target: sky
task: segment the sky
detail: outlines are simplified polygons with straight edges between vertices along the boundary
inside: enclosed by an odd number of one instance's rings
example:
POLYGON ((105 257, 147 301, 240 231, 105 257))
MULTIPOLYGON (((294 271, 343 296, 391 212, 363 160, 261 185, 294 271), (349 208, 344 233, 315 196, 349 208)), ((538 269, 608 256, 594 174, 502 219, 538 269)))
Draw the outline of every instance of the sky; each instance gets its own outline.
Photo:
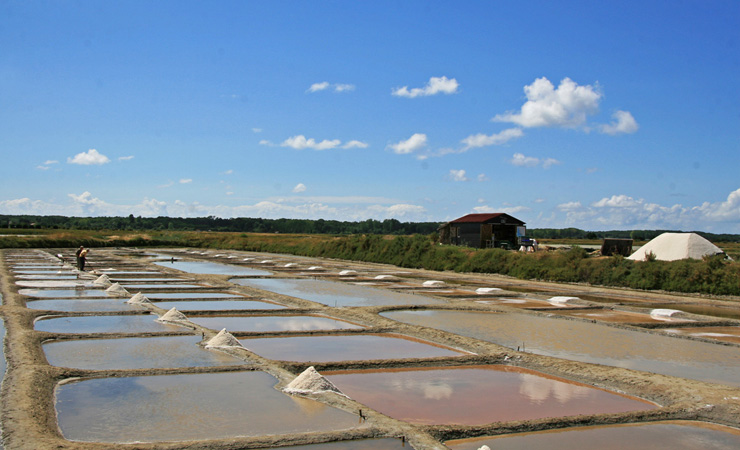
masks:
POLYGON ((654 1, 354 1, 0 1, 0 214, 91 216, 302 218, 353 221, 396 219, 403 222, 445 222, 470 213, 504 212, 526 222, 529 228, 654 229, 740 233, 740 2, 734 0, 654 1))

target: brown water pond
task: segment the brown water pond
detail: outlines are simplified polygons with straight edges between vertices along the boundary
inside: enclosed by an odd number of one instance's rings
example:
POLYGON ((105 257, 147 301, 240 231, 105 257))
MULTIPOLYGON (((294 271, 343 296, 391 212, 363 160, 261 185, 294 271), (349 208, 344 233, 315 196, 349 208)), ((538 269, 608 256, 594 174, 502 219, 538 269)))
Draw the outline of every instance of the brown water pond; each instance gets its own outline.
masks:
POLYGON ((197 440, 259 435, 350 429, 358 426, 358 417, 309 399, 290 396, 273 389, 276 379, 264 372, 237 372, 233 373, 219 373, 90 379, 63 384, 57 387, 56 404, 59 426, 65 438, 78 441, 115 442, 148 442, 197 440))
POLYGON ((624 311, 606 310, 591 310, 587 311, 552 311, 556 314, 582 318, 601 322, 618 323, 659 323, 672 322, 677 323, 694 322, 693 320, 677 318, 667 316, 657 317, 651 316, 650 314, 624 311))
POLYGON ((673 338, 669 336, 618 328, 604 324, 515 313, 490 313, 455 311, 394 311, 380 314, 386 317, 406 323, 431 327, 466 336, 491 342, 514 349, 521 347, 528 352, 579 361, 628 368, 705 381, 740 386, 740 353, 737 348, 702 342, 673 338))
POLYGON ((310 361, 332 362, 350 360, 397 359, 406 358, 425 358, 447 356, 458 356, 463 353, 449 348, 436 345, 425 341, 415 340, 404 336, 387 334, 388 335, 347 335, 311 336, 239 339, 242 345, 259 355, 266 358, 276 360, 305 362, 310 361))
POLYGON ((208 317, 189 317, 192 322, 207 328, 218 330, 225 328, 231 332, 299 331, 345 329, 358 329, 364 327, 340 320, 319 316, 210 316, 208 317))
POLYGON ((730 326, 728 327, 686 327, 671 329, 664 329, 663 332, 671 334, 675 334, 692 336, 718 340, 727 342, 740 343, 740 327, 736 326, 730 326))
POLYGON ((222 352, 206 350, 198 345, 202 336, 168 336, 160 337, 94 339, 49 341, 43 344, 43 349, 50 364, 56 366, 92 370, 116 370, 150 368, 165 368, 240 365, 245 363, 222 352))
POLYGON ((584 427, 519 434, 448 441, 446 445, 453 450, 477 450, 486 445, 491 449, 502 450, 527 450, 531 449, 568 450, 587 448, 605 450, 640 449, 671 450, 695 450, 699 449, 732 450, 740 448, 740 430, 724 426, 690 421, 659 422, 592 427, 584 427))
POLYGON ((651 403, 525 369, 506 366, 477 366, 428 369, 406 369, 338 372, 324 372, 324 376, 337 386, 344 394, 380 412, 397 419, 413 423, 477 425, 489 423, 588 414, 612 413, 654 409, 658 407, 651 403))

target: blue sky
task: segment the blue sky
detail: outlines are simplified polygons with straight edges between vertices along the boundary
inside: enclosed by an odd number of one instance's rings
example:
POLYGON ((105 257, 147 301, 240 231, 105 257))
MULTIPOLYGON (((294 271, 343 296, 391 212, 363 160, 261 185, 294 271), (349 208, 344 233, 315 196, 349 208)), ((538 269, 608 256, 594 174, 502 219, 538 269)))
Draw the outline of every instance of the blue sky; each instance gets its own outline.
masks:
POLYGON ((526 222, 529 228, 574 227, 591 230, 647 228, 740 233, 740 1, 723 1, 403 2, 201 1, 42 1, 0 1, 0 179, 0 214, 27 214, 258 217, 354 220, 446 221, 473 212, 506 212, 526 222))

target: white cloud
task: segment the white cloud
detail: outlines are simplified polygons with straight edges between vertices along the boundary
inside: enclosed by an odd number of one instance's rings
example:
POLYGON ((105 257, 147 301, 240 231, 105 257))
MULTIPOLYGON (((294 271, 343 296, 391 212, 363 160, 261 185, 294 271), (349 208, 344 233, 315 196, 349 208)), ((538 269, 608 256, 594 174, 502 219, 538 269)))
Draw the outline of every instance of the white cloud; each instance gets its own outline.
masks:
POLYGON ((134 159, 134 156, 132 155, 128 156, 123 156, 118 158, 119 161, 126 161, 134 159))
POLYGON ((618 208, 632 207, 636 206, 641 202, 636 200, 631 197, 624 195, 615 195, 610 198, 603 198, 597 202, 591 203, 593 207, 601 208, 605 207, 618 208))
POLYGON ((444 76, 442 77, 431 77, 428 83, 422 88, 414 88, 409 90, 407 86, 393 90, 392 95, 401 97, 412 98, 423 96, 429 96, 441 93, 448 94, 453 94, 458 92, 459 84, 455 78, 449 79, 444 76))
POLYGON ((252 132, 255 133, 261 133, 263 130, 260 128, 255 128, 257 127, 253 128, 252 127, 252 132))
POLYGON ((692 209, 695 213, 708 218, 714 221, 727 222, 740 222, 740 189, 737 189, 729 194, 725 201, 716 203, 711 203, 705 202, 700 206, 692 209))
POLYGON ((512 215, 524 212, 531 210, 531 208, 524 206, 505 207, 495 208, 491 207, 487 205, 475 207, 471 210, 475 213, 504 213, 512 215))
POLYGON ((100 165, 105 164, 110 162, 110 159, 104 155, 100 154, 96 149, 91 149, 86 152, 79 153, 73 157, 67 159, 67 162, 71 164, 88 165, 100 165))
POLYGON ((356 140, 352 140, 342 145, 342 148, 346 149, 355 148, 366 148, 370 145, 369 144, 356 140))
POLYGON ((184 179, 180 179, 179 182, 181 184, 187 184, 192 183, 193 179, 187 178, 182 178, 184 179))
POLYGON ((523 131, 519 128, 509 128, 498 133, 490 135, 480 133, 478 134, 469 136, 461 141, 465 150, 472 148, 484 147, 494 145, 501 145, 511 140, 523 136, 523 131))
POLYGON ((542 159, 534 157, 526 156, 521 153, 515 153, 510 161, 511 164, 516 166, 523 167, 535 167, 540 165, 544 168, 547 169, 555 165, 561 164, 561 162, 553 158, 548 158, 542 159))
POLYGON ((326 90, 332 88, 334 92, 340 93, 354 91, 356 87, 352 84, 340 83, 331 83, 324 81, 325 82, 316 83, 312 84, 307 91, 308 93, 312 93, 326 90))
POLYGON ((355 85, 349 84, 334 84, 334 91, 339 93, 344 92, 354 91, 355 89, 355 85))
POLYGON ((389 146, 396 154, 407 154, 412 153, 421 149, 425 147, 427 142, 427 138, 426 134, 416 133, 408 139, 389 146))
POLYGON ((297 193, 301 193, 306 191, 307 189, 307 188, 303 183, 299 183, 293 188, 292 192, 297 193))
POLYGON ((629 112, 618 110, 612 116, 615 120, 610 124, 601 125, 600 128, 601 132, 610 135, 635 133, 640 128, 633 116, 629 112))
POLYGON ((489 177, 482 173, 477 176, 477 180, 480 182, 489 181, 489 177))
POLYGON ((259 141, 259 145, 271 146, 275 146, 274 145, 271 141, 263 139, 259 141))
POLYGON ((325 81, 323 82, 315 83, 311 85, 309 89, 306 91, 311 93, 325 90, 329 88, 330 84, 330 83, 325 81))
POLYGON ((303 135, 297 135, 287 139, 280 145, 283 147, 290 147, 299 150, 309 148, 316 150, 324 150, 336 148, 341 144, 341 141, 336 139, 332 140, 325 140, 318 142, 312 138, 308 139, 303 135))
POLYGON ((223 174, 228 175, 234 174, 233 173, 233 169, 229 169, 225 171, 224 170, 223 174))
POLYGON ((585 124, 587 116, 597 112, 602 95, 595 86, 588 85, 580 86, 569 78, 564 78, 556 89, 547 78, 543 77, 535 80, 531 85, 525 86, 524 90, 527 100, 518 113, 509 113, 497 115, 491 120, 499 122, 510 122, 525 127, 556 127, 575 128, 585 124))
POLYGON ((560 161, 553 158, 544 158, 546 159, 542 160, 542 164, 543 168, 547 169, 553 166, 554 165, 558 165, 562 163, 560 161))
POLYGON ((564 211, 568 211, 581 209, 583 207, 582 206, 581 202, 577 201, 572 201, 574 202, 569 202, 557 205, 557 209, 564 211))
POLYGON ((36 166, 37 169, 42 170, 49 170, 50 168, 51 167, 40 165, 36 166))
POLYGON ((449 175, 448 175, 451 180, 455 182, 460 182, 469 181, 469 180, 466 175, 466 171, 461 169, 462 170, 455 170, 453 169, 449 171, 449 175))
POLYGON ((57 160, 48 160, 43 163, 43 165, 49 166, 48 165, 58 164, 60 162, 57 160))

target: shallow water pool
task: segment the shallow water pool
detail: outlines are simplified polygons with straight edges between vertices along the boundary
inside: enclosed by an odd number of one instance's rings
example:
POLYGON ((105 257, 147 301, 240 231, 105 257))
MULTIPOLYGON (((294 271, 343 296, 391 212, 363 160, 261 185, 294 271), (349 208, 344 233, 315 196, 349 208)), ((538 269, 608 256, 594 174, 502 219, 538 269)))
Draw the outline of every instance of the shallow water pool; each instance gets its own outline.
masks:
POLYGON ((194 300, 184 301, 153 301, 154 305, 168 310, 174 307, 181 311, 214 311, 237 310, 267 310, 284 309, 287 307, 272 303, 255 300, 236 300, 226 299, 222 300, 196 301, 194 300))
POLYGON ((206 328, 218 330, 225 328, 232 333, 240 331, 247 332, 292 331, 326 330, 343 329, 358 329, 363 327, 347 322, 322 316, 248 316, 213 316, 209 317, 190 317, 191 321, 206 328))
POLYGON ((161 323, 154 321, 159 317, 155 314, 145 314, 141 315, 117 315, 62 317, 42 318, 34 322, 35 330, 57 333, 132 333, 151 332, 184 331, 183 327, 161 323))
POLYGON ((156 265, 174 269, 189 273, 204 274, 233 275, 258 276, 268 276, 273 274, 268 271, 226 264, 222 264, 213 262, 197 261, 185 261, 177 260, 173 262, 155 262, 156 265))
POLYGON ((277 379, 263 372, 237 372, 233 373, 221 373, 89 379, 60 385, 57 389, 56 404, 59 425, 65 438, 80 441, 113 442, 144 442, 197 440, 259 435, 350 429, 358 426, 358 417, 309 399, 290 396, 273 389, 277 379))
POLYGON ((31 309, 60 311, 65 312, 115 312, 140 310, 139 306, 126 303, 125 299, 103 299, 99 300, 91 299, 54 299, 52 300, 30 300, 26 302, 26 307, 31 309))

